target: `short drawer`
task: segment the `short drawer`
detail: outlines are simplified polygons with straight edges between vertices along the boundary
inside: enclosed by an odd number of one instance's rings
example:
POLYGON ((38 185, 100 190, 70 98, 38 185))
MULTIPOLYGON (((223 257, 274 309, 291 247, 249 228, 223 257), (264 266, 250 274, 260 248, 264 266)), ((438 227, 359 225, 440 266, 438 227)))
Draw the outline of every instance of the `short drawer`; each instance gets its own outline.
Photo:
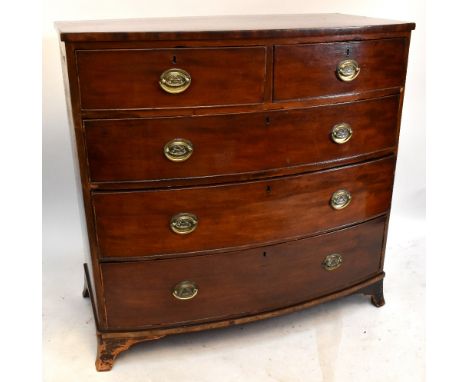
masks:
POLYGON ((344 289, 373 276, 379 271, 385 224, 385 218, 379 218, 363 224, 320 236, 260 248, 228 253, 196 256, 185 258, 137 262, 101 264, 108 322, 110 328, 135 328, 149 326, 166 326, 214 320, 226 317, 244 316, 286 307, 344 289))
POLYGON ((199 187, 126 192, 94 192, 92 196, 100 257, 127 257, 177 253, 186 253, 229 248, 256 244, 276 242, 286 239, 308 236, 314 233, 362 221, 386 212, 390 205, 395 160, 393 156, 363 164, 307 174, 260 181, 199 187), (335 209, 332 205, 333 194, 335 203, 335 209))
POLYGON ((263 113, 249 113, 229 115, 144 119, 106 120, 90 120, 84 122, 90 177, 92 182, 134 181, 191 178, 261 172, 307 164, 333 162, 336 166, 340 161, 396 147, 399 95, 385 98, 304 109, 263 113))
POLYGON ((402 38, 389 39, 310 44, 300 45, 280 45, 275 47, 274 69, 274 99, 278 101, 292 99, 299 99, 315 97, 327 97, 335 95, 403 86, 406 72, 406 62, 407 40, 402 38))
POLYGON ((163 108, 220 105, 261 103, 264 99, 265 67, 265 47, 246 47, 244 48, 188 48, 158 49, 80 50, 76 52, 76 58, 82 109, 124 109, 163 108), (159 84, 163 78, 166 90, 159 84))

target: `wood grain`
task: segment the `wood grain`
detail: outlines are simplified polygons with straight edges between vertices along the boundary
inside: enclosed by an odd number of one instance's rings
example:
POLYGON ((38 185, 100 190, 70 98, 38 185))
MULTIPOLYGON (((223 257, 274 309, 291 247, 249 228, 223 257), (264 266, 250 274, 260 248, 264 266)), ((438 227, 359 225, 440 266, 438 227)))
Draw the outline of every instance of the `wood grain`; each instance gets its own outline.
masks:
POLYGON ((104 283, 106 306, 110 328, 117 329, 129 327, 140 328, 147 326, 167 326, 192 323, 253 314, 303 302, 352 285, 379 273, 380 254, 382 247, 385 218, 380 218, 370 222, 322 236, 239 252, 146 262, 110 263, 101 265, 104 283), (178 300, 172 296, 172 289, 179 281, 188 280, 195 282, 199 290, 197 295, 191 300, 178 300), (342 255, 344 261, 340 267, 332 271, 324 270, 322 263, 326 256, 335 253, 342 255))
POLYGON ((76 52, 76 56, 80 87, 81 105, 82 109, 119 109, 169 107, 177 107, 263 103, 266 71, 266 47, 243 47, 241 48, 204 48, 192 49, 188 48, 154 49, 102 50, 85 50, 76 52), (190 87, 182 93, 170 94, 161 89, 158 82, 162 73, 170 68, 181 68, 189 73, 192 79, 190 87))
POLYGON ((296 176, 261 181, 206 187, 193 187, 174 190, 162 190, 131 192, 94 193, 93 198, 100 257, 126 257, 178 253, 189 253, 280 241, 303 236, 362 221, 386 212, 390 206, 395 158, 390 157, 363 164, 296 176), (171 231, 169 224, 172 216, 184 212, 195 214, 199 221, 197 229, 191 234, 179 235, 171 231), (333 193, 340 189, 346 189, 352 194, 352 200, 349 206, 342 210, 335 210, 330 207, 330 199, 333 193))
MULTIPOLYGON (((339 298, 354 294, 361 294, 370 295, 374 305, 374 301, 382 301, 383 297, 382 293, 384 273, 379 273, 378 275, 342 290, 311 300, 294 305, 274 310, 253 315, 227 319, 214 322, 204 323, 166 328, 157 328, 142 330, 119 330, 117 331, 97 330, 98 344, 98 349, 96 361, 96 369, 99 371, 109 371, 113 366, 116 357, 123 351, 138 343, 162 338, 167 335, 171 335, 192 332, 222 328, 234 325, 244 324, 255 321, 270 318, 277 317, 281 315, 288 314, 339 298)), ((99 328, 97 320, 95 325, 99 328)))
POLYGON ((381 89, 403 86, 406 70, 405 60, 406 52, 406 39, 386 39, 367 41, 357 41, 296 45, 283 45, 275 47, 274 78, 274 100, 300 99, 315 97, 327 97, 338 94, 353 93, 373 89, 381 89), (346 59, 353 59, 357 61, 361 70, 357 78, 350 82, 341 81, 337 76, 336 71, 338 63, 346 59))
POLYGON ((383 305, 383 257, 391 198, 410 34, 415 23, 333 14, 314 15, 271 15, 99 21, 57 23, 62 43, 65 86, 80 178, 93 274, 86 273, 85 295, 89 295, 94 311, 98 337, 97 370, 110 370, 117 355, 136 343, 168 335, 217 328, 278 316, 354 293, 370 294, 376 307, 383 305), (174 97, 162 92, 157 83, 162 70, 177 66, 192 73, 192 84, 188 91, 174 97), (191 159, 181 166, 173 166, 162 157, 161 146, 178 134, 193 141, 196 149, 191 159), (192 275, 201 280, 200 295, 186 305, 175 306, 170 294, 174 283, 192 275), (201 218, 195 233, 182 237, 169 230, 168 222, 173 213, 194 212, 201 218), (345 85, 336 78, 336 63, 343 58, 357 58, 362 70, 357 80, 345 85), (332 124, 351 121, 355 136, 344 147, 332 144, 328 135, 332 124), (353 196, 350 206, 340 212, 329 207, 331 193, 339 188, 347 188, 353 196), (321 270, 319 259, 336 250, 346 255, 343 265, 333 273, 321 270))
POLYGON ((65 41, 134 41, 157 40, 181 40, 185 39, 198 40, 206 39, 259 38, 266 37, 271 38, 286 37, 293 38, 299 36, 330 36, 351 31, 358 33, 398 32, 411 30, 416 27, 413 23, 334 13, 330 14, 318 14, 246 15, 158 18, 110 20, 80 21, 57 22, 56 27, 60 34, 61 39, 65 41))
POLYGON ((179 180, 185 178, 200 178, 208 176, 234 175, 245 173, 259 174, 272 170, 308 164, 326 164, 335 166, 351 158, 357 160, 364 155, 390 149, 396 145, 397 114, 399 103, 398 95, 379 99, 304 109, 259 113, 246 113, 212 116, 144 119, 94 120, 84 122, 91 182, 114 182, 160 180, 179 180), (183 138, 192 142, 194 149, 192 156, 185 162, 171 162, 162 154, 165 144, 175 138, 183 138), (329 137, 333 126, 342 122, 350 123, 354 134, 347 144, 336 144, 329 137))

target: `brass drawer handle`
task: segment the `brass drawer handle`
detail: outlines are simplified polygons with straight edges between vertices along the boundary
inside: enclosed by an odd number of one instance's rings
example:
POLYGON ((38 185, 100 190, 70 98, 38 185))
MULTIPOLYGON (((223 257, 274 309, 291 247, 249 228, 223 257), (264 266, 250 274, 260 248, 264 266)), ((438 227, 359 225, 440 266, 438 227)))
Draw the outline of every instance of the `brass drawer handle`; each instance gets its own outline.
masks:
POLYGON ((338 144, 343 144, 347 142, 351 139, 353 132, 351 126, 347 123, 340 123, 336 125, 335 125, 332 130, 331 135, 333 141, 338 144))
POLYGON ((188 234, 194 231, 197 227, 198 223, 198 219, 196 215, 189 213, 180 213, 175 215, 171 218, 170 227, 172 231, 178 234, 188 234))
POLYGON ((176 94, 184 92, 191 84, 191 78, 190 74, 186 71, 182 69, 172 68, 165 71, 161 74, 159 84, 162 89, 168 93, 172 94, 176 94))
POLYGON ((193 151, 193 144, 188 140, 180 138, 176 138, 168 142, 164 147, 164 154, 170 161, 177 162, 181 162, 185 161, 192 155, 193 151))
POLYGON ((350 204, 352 198, 350 193, 346 190, 339 190, 335 192, 334 192, 330 200, 330 206, 336 210, 340 210, 345 208, 346 207, 350 204))
POLYGON ((358 63, 354 60, 350 59, 346 59, 338 63, 337 68, 337 74, 340 80, 344 81, 345 82, 349 82, 357 78, 360 72, 360 68, 358 63))
POLYGON ((190 281, 182 281, 178 283, 178 284, 174 286, 172 294, 176 299, 183 300, 189 300, 193 298, 197 295, 198 291, 198 287, 197 286, 194 282, 190 281))
POLYGON ((331 254, 327 256, 326 256, 322 263, 322 267, 326 270, 328 271, 332 271, 338 268, 342 265, 343 259, 341 255, 339 254, 331 254))

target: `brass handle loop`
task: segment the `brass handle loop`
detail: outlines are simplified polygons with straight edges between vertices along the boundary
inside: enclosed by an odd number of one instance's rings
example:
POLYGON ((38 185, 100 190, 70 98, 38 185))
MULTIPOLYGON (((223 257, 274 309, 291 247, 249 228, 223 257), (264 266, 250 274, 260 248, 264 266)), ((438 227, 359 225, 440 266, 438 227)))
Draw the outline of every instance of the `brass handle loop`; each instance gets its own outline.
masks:
POLYGON ((340 80, 347 82, 353 81, 356 77, 357 78, 360 72, 360 68, 358 63, 354 60, 350 59, 346 59, 338 63, 337 68, 337 74, 340 80))
POLYGON ((188 234, 192 232, 197 228, 198 224, 198 219, 196 215, 189 213, 180 213, 175 215, 171 218, 170 225, 171 230, 176 233, 181 235, 188 234))
POLYGON ((172 94, 176 94, 181 93, 188 89, 191 83, 191 78, 190 74, 186 71, 182 69, 172 68, 165 71, 161 74, 159 84, 162 89, 168 93, 172 94))
POLYGON ((344 190, 339 190, 333 193, 333 194, 330 200, 330 204, 333 209, 338 210, 344 209, 346 207, 350 204, 352 198, 350 193, 346 190, 342 189, 344 190))
POLYGON ((328 271, 332 271, 338 268, 342 265, 343 259, 343 257, 339 254, 331 254, 327 256, 326 256, 322 263, 322 267, 326 270, 328 271))
POLYGON ((176 299, 183 300, 188 300, 192 299, 196 296, 198 292, 198 288, 196 284, 194 282, 186 280, 187 281, 182 281, 178 283, 178 284, 174 286, 172 294, 176 299))
POLYGON ((338 144, 343 144, 347 142, 351 139, 353 132, 352 128, 351 127, 348 123, 339 123, 333 127, 331 134, 331 137, 334 142, 338 144))
POLYGON ((190 158, 193 152, 193 144, 188 140, 181 138, 177 138, 168 142, 164 147, 164 154, 169 161, 177 162, 181 162, 185 161, 190 158))

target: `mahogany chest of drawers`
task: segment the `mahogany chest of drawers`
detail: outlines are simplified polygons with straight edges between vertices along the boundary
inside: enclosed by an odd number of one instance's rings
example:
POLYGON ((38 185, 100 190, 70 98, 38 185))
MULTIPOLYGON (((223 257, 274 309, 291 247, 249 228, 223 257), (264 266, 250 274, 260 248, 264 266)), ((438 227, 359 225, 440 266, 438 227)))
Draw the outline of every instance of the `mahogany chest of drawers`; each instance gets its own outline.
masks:
POLYGON ((241 16, 56 23, 60 34, 70 121, 75 142, 77 168, 90 251, 85 266, 85 295, 91 297, 98 335, 97 370, 110 370, 117 355, 136 343, 178 333, 197 331, 253 321, 291 312, 354 293, 370 295, 375 306, 383 305, 384 251, 391 201, 410 36, 415 24, 336 14, 311 15, 241 16))

